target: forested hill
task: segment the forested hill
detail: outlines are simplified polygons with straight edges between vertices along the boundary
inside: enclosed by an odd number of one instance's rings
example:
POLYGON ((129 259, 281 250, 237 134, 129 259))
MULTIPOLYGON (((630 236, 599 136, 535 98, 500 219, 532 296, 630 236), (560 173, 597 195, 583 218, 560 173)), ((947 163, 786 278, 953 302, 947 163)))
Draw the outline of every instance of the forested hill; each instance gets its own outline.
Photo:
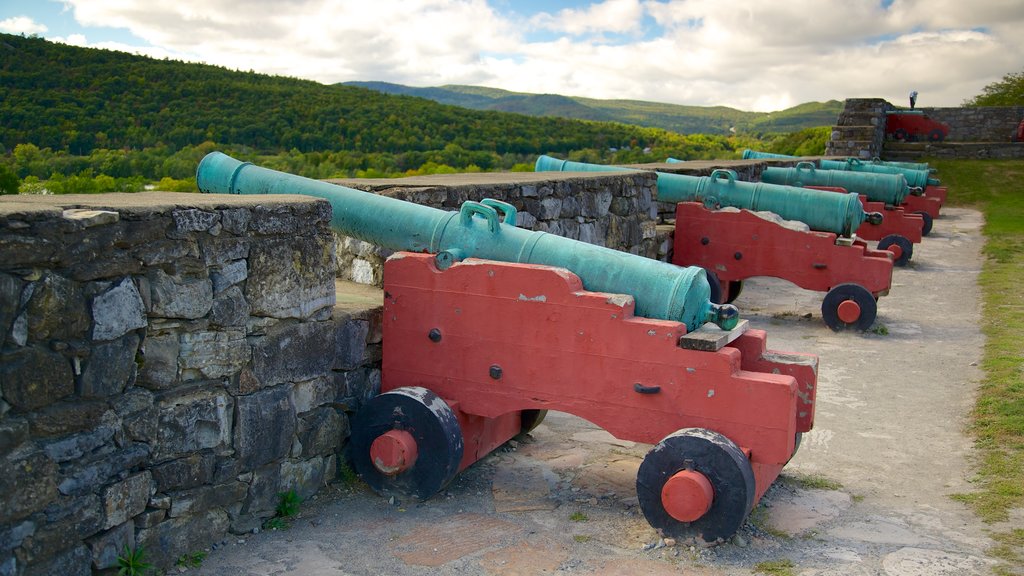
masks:
POLYGON ((585 122, 552 117, 540 118, 508 113, 469 111, 419 98, 388 95, 367 89, 235 71, 213 66, 155 59, 119 52, 75 47, 35 38, 0 34, 0 143, 8 152, 20 142, 86 156, 94 149, 143 149, 162 145, 175 149, 208 141, 245 146, 264 153, 295 149, 301 152, 348 150, 381 153, 438 150, 453 145, 466 149, 502 153, 562 153, 580 149, 665 144, 677 135, 623 124, 585 122))
POLYGON ((475 86, 451 85, 421 88, 383 82, 347 82, 343 85, 368 88, 385 93, 417 96, 430 99, 440 103, 456 105, 479 110, 496 110, 540 116, 554 116, 601 121, 616 121, 685 133, 718 134, 727 135, 732 131, 765 133, 776 132, 791 132, 809 128, 833 125, 842 108, 843 103, 833 100, 824 103, 809 102, 781 111, 769 113, 744 111, 722 106, 711 107, 689 106, 632 100, 604 100, 559 95, 522 93, 475 86))

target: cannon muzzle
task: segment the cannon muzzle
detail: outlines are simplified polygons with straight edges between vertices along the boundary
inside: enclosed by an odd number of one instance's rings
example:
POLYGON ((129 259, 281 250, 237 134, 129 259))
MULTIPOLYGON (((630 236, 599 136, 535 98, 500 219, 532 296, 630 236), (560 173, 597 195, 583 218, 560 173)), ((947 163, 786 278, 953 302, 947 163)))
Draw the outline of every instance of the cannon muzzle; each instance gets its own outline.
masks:
POLYGON ((488 198, 479 202, 465 202, 457 212, 450 212, 264 168, 240 161, 218 152, 212 152, 202 160, 197 171, 197 184, 201 192, 240 194, 302 194, 326 199, 332 206, 331 226, 339 232, 393 250, 432 253, 439 268, 443 269, 460 260, 471 257, 509 262, 545 265, 566 268, 578 276, 588 291, 631 295, 635 303, 635 313, 640 316, 683 322, 689 332, 710 321, 727 330, 736 327, 738 316, 734 307, 725 308, 710 302, 710 290, 704 270, 698 267, 682 267, 542 232, 529 231, 515 226, 516 208, 506 203, 488 198))
MULTIPOLYGON (((843 194, 789 186, 738 181, 734 170, 714 170, 709 177, 698 177, 658 172, 658 200, 665 202, 700 202, 709 208, 732 207, 757 211, 770 211, 785 219, 804 222, 813 230, 830 232, 843 236, 851 236, 867 218, 857 194, 843 194)), ((535 165, 535 171, 623 171, 632 169, 613 166, 591 164, 561 160, 546 156, 540 156, 535 165)))

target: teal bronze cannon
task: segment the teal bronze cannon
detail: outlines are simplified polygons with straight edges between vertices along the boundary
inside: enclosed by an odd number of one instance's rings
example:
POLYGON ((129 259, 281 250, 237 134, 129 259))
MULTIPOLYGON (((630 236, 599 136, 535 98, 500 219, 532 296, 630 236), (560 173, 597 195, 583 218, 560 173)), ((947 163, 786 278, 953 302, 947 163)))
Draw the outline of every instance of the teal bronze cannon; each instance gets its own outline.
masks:
POLYGON ((752 149, 744 149, 742 155, 742 159, 748 160, 751 159, 799 159, 800 157, 796 156, 772 153, 750 150, 752 149))
POLYGON ((563 267, 578 275, 588 291, 633 295, 636 303, 636 314, 644 317, 682 321, 691 331, 710 321, 728 330, 738 323, 736 308, 712 304, 704 270, 696 267, 683 268, 618 251, 546 233, 516 228, 516 209, 511 205, 492 199, 464 203, 458 212, 449 212, 263 168, 214 152, 204 158, 197 169, 197 184, 201 192, 243 194, 273 194, 296 193, 327 199, 333 207, 332 227, 342 233, 389 249, 437 254, 438 267, 444 269, 468 257, 563 267))
MULTIPOLYGON (((698 202, 710 207, 732 207, 751 210, 772 212, 787 220, 794 220, 806 223, 812 230, 825 231, 849 238, 863 222, 881 223, 881 213, 865 213, 856 194, 841 195, 817 190, 769 184, 737 181, 735 172, 728 170, 715 170, 708 178, 658 172, 658 200, 664 202, 698 202)), ((626 168, 561 160, 547 156, 539 156, 535 166, 536 171, 573 171, 582 172, 631 170, 626 168)))
POLYGON ((902 174, 906 179, 909 186, 924 189, 928 186, 938 186, 941 182, 937 179, 931 178, 928 170, 922 170, 881 165, 852 158, 840 161, 821 159, 818 164, 819 168, 826 170, 840 170, 858 172, 864 172, 888 174, 902 174))
MULTIPOLYGON (((888 161, 884 161, 878 158, 874 158, 869 162, 873 165, 918 170, 924 170, 930 173, 936 171, 926 163, 888 161)), ((788 155, 756 151, 749 149, 745 149, 742 154, 742 159, 788 159, 797 160, 804 157, 788 155)))
MULTIPOLYGON (((845 188, 847 191, 865 195, 870 201, 882 202, 890 206, 899 206, 911 191, 906 179, 900 174, 885 174, 818 169, 810 162, 801 162, 792 168, 766 167, 761 175, 761 180, 767 183, 794 186, 817 186, 845 188)), ((917 196, 921 194, 920 189, 913 189, 917 196)))
POLYGON ((333 229, 398 251, 384 262, 380 393, 364 402, 352 416, 348 450, 355 472, 379 494, 428 500, 458 474, 515 436, 538 425, 547 409, 570 413, 594 423, 616 438, 654 445, 637 470, 637 500, 644 517, 665 536, 719 542, 731 538, 795 452, 800 436, 813 427, 817 357, 767 349, 765 332, 736 324, 735 307, 711 305, 703 269, 681 267, 548 234, 515 228, 515 208, 493 200, 464 203, 459 211, 449 212, 269 170, 214 153, 202 160, 196 178, 201 191, 240 194, 298 193, 325 199, 331 204, 333 229), (708 319, 730 330, 725 333, 709 328, 689 334, 708 319))

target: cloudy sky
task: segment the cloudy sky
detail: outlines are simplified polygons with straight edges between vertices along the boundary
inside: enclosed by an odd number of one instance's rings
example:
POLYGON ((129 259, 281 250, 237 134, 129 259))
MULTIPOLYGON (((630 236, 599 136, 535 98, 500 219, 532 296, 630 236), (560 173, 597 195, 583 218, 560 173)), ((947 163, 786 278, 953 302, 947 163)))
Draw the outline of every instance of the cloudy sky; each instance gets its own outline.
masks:
POLYGON ((602 2, 518 0, 11 0, 0 0, 0 32, 34 34, 56 41, 329 82, 376 80, 419 86, 454 84, 482 85, 516 91, 607 98, 623 98, 696 105, 725 105, 746 110, 773 111, 804 102, 855 97, 881 97, 902 105, 911 89, 919 91, 918 106, 955 106, 1008 73, 1024 71, 1024 0, 606 0, 602 2))

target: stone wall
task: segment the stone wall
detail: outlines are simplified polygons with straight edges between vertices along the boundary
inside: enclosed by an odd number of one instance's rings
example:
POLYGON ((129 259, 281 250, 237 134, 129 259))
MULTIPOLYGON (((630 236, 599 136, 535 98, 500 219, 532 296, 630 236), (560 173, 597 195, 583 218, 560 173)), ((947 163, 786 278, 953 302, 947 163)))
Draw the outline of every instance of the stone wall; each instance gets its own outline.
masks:
POLYGON ((829 140, 826 144, 825 156, 844 156, 869 159, 881 156, 885 137, 885 112, 896 108, 883 99, 860 99, 847 99, 834 127, 829 140))
MULTIPOLYGON (((656 176, 649 172, 625 173, 576 173, 542 172, 538 173, 492 173, 440 175, 388 180, 375 179, 330 180, 334 183, 448 211, 457 210, 465 201, 492 198, 512 204, 518 210, 517 225, 522 228, 546 232, 653 258, 666 249, 656 236, 656 176)), ((343 235, 337 235, 339 262, 339 277, 366 284, 381 286, 383 262, 391 252, 343 235)))
POLYGON ((83 574, 112 567, 125 547, 144 547, 149 560, 166 568, 181 555, 206 548, 227 536, 256 529, 274 513, 281 492, 293 490, 305 498, 336 476, 340 453, 348 432, 348 411, 379 389, 379 318, 352 308, 335 310, 335 257, 327 202, 299 196, 255 197, 146 193, 131 195, 4 197, 0 201, 0 330, 0 575, 83 574))
POLYGON ((1024 106, 1008 106, 1002 107, 929 108, 920 109, 932 119, 949 124, 950 131, 946 141, 957 142, 992 142, 1009 143, 1018 125, 1024 118, 1024 106))

